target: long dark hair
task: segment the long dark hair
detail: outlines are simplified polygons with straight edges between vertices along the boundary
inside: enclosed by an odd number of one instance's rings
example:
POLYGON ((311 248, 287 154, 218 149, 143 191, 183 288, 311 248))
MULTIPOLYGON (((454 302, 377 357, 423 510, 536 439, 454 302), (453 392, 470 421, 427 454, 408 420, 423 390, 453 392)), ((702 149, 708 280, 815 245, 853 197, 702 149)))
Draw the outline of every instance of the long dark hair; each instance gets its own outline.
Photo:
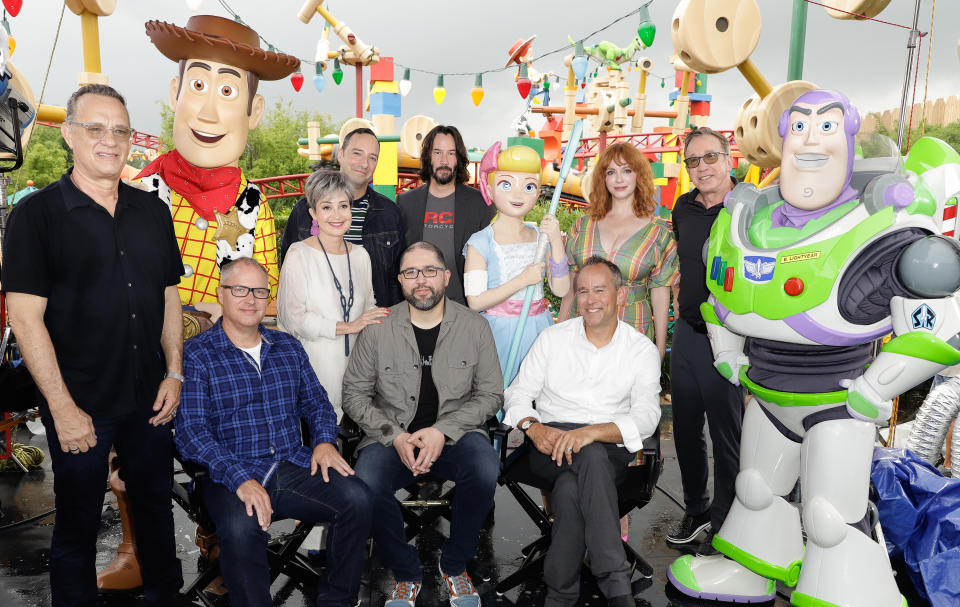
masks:
POLYGON ((421 167, 419 173, 421 180, 425 183, 431 179, 433 174, 432 159, 432 150, 435 137, 439 134, 450 135, 454 140, 456 151, 457 162, 455 182, 461 184, 468 182, 470 177, 467 167, 469 160, 464 142, 457 128, 453 126, 439 125, 434 128, 424 137, 421 148, 421 167))

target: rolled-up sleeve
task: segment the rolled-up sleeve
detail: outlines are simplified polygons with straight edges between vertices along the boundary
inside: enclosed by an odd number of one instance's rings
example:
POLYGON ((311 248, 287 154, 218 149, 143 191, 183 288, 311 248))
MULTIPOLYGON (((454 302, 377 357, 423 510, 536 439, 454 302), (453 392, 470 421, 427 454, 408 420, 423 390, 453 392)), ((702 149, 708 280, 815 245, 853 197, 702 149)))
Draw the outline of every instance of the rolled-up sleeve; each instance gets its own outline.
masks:
POLYGON ((624 447, 632 453, 642 449, 644 440, 655 432, 659 423, 661 412, 659 403, 660 385, 660 361, 659 354, 655 346, 648 342, 643 342, 636 345, 636 355, 628 358, 636 369, 636 375, 631 390, 629 412, 615 415, 611 421, 617 426, 621 433, 624 447))

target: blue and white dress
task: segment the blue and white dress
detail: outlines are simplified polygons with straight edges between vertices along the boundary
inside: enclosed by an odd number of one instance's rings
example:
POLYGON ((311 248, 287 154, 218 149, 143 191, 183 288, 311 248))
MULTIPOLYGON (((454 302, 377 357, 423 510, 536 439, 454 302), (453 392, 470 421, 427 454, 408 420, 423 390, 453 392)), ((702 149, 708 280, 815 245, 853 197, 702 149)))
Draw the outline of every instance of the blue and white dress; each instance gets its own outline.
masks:
MULTIPOLYGON (((485 258, 487 269, 487 289, 496 288, 517 276, 534 261, 537 243, 533 242, 501 245, 495 241, 492 225, 470 236, 463 250, 464 256, 468 247, 472 247, 485 258)), ((525 286, 500 304, 487 309, 483 313, 490 325, 496 344, 502 372, 506 375, 506 365, 513 336, 518 323, 526 290, 525 286)), ((528 319, 525 325, 515 365, 517 369, 541 331, 555 322, 548 308, 542 282, 536 285, 528 319)), ((530 227, 540 233, 535 224, 525 223, 530 227)))

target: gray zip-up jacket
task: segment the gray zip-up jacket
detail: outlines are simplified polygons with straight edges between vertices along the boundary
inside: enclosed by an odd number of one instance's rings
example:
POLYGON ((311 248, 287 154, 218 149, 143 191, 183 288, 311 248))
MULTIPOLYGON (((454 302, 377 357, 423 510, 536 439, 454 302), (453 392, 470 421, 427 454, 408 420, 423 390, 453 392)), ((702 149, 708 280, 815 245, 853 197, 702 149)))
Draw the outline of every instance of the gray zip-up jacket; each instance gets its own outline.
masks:
MULTIPOLYGON (((377 442, 390 447, 396 437, 406 431, 417 411, 421 379, 421 360, 407 301, 391 306, 389 316, 380 324, 368 325, 361 333, 353 348, 343 380, 342 411, 360 426, 365 436, 358 448, 377 442)), ((483 425, 500 409, 503 399, 503 381, 495 343, 488 322, 479 314, 449 299, 445 299, 445 309, 433 356, 432 377, 439 397, 437 421, 433 426, 445 434, 449 443, 455 443, 468 431, 485 431, 483 425)))

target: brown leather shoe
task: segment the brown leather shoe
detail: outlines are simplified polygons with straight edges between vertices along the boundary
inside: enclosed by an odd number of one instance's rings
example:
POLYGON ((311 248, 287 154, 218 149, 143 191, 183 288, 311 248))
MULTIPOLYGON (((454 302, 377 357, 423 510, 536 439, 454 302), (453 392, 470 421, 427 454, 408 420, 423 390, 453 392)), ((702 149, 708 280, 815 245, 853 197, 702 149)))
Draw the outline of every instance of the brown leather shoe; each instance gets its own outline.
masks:
POLYGON ((126 491, 121 489, 122 485, 117 472, 113 471, 110 477, 110 485, 113 492, 116 496, 121 519, 122 537, 117 556, 114 561, 97 574, 97 584, 99 592, 121 592, 139 590, 143 586, 140 565, 136 552, 136 547, 129 502, 126 491))

